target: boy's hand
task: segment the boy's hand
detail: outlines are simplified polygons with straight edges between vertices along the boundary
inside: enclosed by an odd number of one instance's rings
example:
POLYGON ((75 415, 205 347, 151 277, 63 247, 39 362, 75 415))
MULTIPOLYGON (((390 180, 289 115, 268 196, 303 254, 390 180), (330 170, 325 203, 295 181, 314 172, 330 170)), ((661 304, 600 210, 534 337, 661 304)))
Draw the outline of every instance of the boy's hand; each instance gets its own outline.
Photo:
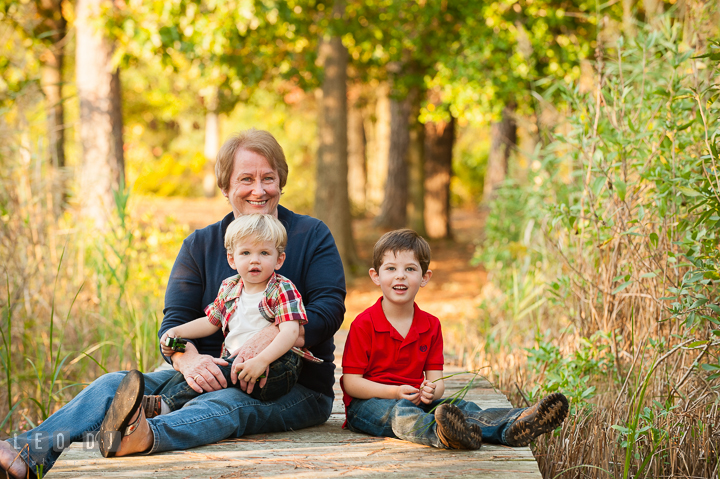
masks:
POLYGON ((250 395, 256 384, 259 380, 261 389, 265 384, 269 370, 269 364, 257 357, 244 361, 238 361, 242 358, 239 356, 234 359, 231 377, 235 385, 236 379, 240 381, 241 389, 250 395), (265 376, 261 379, 259 378, 265 376))
POLYGON ((419 390, 420 392, 419 396, 421 402, 427 404, 431 403, 434 399, 435 390, 438 384, 428 381, 426 378, 421 385, 419 390))
POLYGON ((412 402, 417 405, 420 401, 419 390, 409 385, 402 385, 396 387, 396 399, 406 399, 412 402))
POLYGON ((165 345, 166 341, 168 337, 172 338, 176 337, 176 333, 175 333, 174 329, 170 329, 164 333, 160 340, 161 351, 163 355, 168 357, 174 354, 175 351, 165 345))

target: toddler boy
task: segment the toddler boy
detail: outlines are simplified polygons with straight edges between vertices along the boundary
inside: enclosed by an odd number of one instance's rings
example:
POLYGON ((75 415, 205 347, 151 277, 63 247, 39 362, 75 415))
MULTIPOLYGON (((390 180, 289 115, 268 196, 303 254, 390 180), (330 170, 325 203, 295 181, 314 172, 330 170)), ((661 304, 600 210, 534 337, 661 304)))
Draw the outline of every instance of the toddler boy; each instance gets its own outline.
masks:
POLYGON ((384 437, 392 437, 430 446, 451 449, 479 449, 483 440, 513 446, 527 445, 533 438, 555 429, 567 416, 568 402, 562 394, 554 393, 529 409, 480 409, 476 404, 462 400, 442 403, 444 384, 442 379, 444 359, 441 325, 437 318, 421 310, 414 302, 415 296, 430 280, 430 248, 427 242, 411 229, 388 232, 374 246, 373 265, 369 272, 372 281, 381 288, 382 296, 376 303, 358 316, 351 325, 343 356, 343 375, 341 379, 347 418, 345 426, 354 431, 384 437))
MULTIPOLYGON (((308 357, 304 352, 294 350, 293 346, 298 337, 300 325, 307 323, 307 316, 299 293, 291 281, 275 272, 285 261, 286 230, 278 219, 268 214, 252 214, 239 216, 227 228, 225 238, 228 264, 239 273, 223 281, 216 300, 205 309, 207 316, 170 329, 161 337, 161 350, 167 357, 174 352, 165 345, 167 338, 178 337, 192 339, 207 337, 221 328, 225 336, 222 357, 228 361, 245 342, 261 330, 273 324, 277 325, 280 332, 260 354, 242 363, 237 356, 232 364, 219 366, 229 384, 240 385, 239 378, 252 384, 259 380, 270 367, 264 388, 255 387, 249 395, 264 402, 274 400, 288 393, 296 383, 302 367, 301 356, 308 357)), ((143 397, 146 418, 180 409, 186 403, 200 394, 191 388, 181 373, 177 373, 157 395, 143 397)), ((203 380, 197 376, 194 381, 203 380)))

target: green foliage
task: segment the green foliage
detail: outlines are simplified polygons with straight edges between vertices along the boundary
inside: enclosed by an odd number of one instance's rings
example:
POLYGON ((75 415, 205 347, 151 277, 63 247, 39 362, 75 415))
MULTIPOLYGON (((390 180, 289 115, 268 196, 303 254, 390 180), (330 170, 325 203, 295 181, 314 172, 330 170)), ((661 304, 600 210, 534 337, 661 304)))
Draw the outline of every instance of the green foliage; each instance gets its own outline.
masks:
MULTIPOLYGON (((561 94, 567 107, 563 121, 548 136, 550 142, 531 159, 531 167, 501 188, 487 222, 487 238, 477 256, 491 266, 491 278, 506 289, 525 264, 535 277, 545 278, 551 314, 556 315, 554 335, 537 338, 537 346, 528 350, 529 365, 542 382, 532 387, 533 397, 558 389, 571 396, 574 407, 603 419, 606 409, 623 411, 612 415, 618 449, 609 444, 597 445, 620 466, 613 468, 620 477, 639 477, 679 470, 673 455, 678 449, 677 424, 684 424, 679 407, 708 411, 719 370, 720 305, 719 268, 720 185, 718 150, 720 107, 718 100, 718 44, 708 45, 709 53, 700 55, 684 44, 680 26, 667 21, 657 30, 646 28, 631 40, 620 39, 615 47, 604 52, 594 80, 598 89, 590 90, 557 85, 552 95, 561 94), (565 327, 579 336, 579 341, 563 342, 565 327)), ((704 455, 710 440, 702 424, 691 427, 689 452, 704 455)))
MULTIPOLYGON (((577 348, 570 354, 564 354, 555 343, 554 336, 548 329, 543 336, 537 336, 537 346, 528 349, 528 367, 535 371, 543 380, 530 390, 529 398, 533 403, 551 392, 561 392, 569 398, 573 412, 591 407, 590 400, 597 394, 598 386, 602 390, 607 381, 617 377, 616 363, 611 350, 611 339, 609 333, 598 331, 589 338, 580 337, 576 340, 577 348)), ((566 331, 560 336, 566 336, 566 331)))

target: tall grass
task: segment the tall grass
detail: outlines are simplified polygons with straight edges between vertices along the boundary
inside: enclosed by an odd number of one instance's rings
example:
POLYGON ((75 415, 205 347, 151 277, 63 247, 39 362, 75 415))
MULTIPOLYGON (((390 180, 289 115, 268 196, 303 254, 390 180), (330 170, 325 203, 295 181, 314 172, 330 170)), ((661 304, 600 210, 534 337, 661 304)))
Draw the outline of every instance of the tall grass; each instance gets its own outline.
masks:
POLYGON ((8 120, 0 123, 0 134, 5 140, 0 147, 0 242, 0 276, 4 284, 0 291, 0 368, 0 430, 7 434, 28 429, 49 416, 100 374, 109 371, 133 368, 150 371, 160 363, 156 335, 166 283, 172 263, 187 232, 185 228, 136 211, 126 190, 116 193, 116 209, 107 234, 98 234, 80 220, 72 204, 58 205, 56 191, 61 187, 60 176, 73 177, 73 170, 58 172, 45 164, 41 140, 42 128, 30 119, 21 125, 8 120), (24 136, 31 140, 23 145, 18 141, 24 136))
MULTIPOLYGON (((490 209, 486 241, 478 255, 492 274, 479 319, 467 327, 477 327, 479 340, 467 367, 485 362, 501 373, 494 378, 518 405, 554 391, 563 391, 571 400, 571 416, 561 429, 534 442, 534 450, 544 477, 717 477, 720 472, 718 413, 720 310, 720 158, 717 151, 720 138, 720 44, 700 44, 690 49, 681 39, 681 27, 668 22, 657 31, 646 29, 633 38, 597 51, 594 91, 584 93, 575 88, 565 89, 566 121, 548 133, 550 140, 541 150, 523 180, 510 180, 490 209)), ((462 339, 470 351, 472 338, 462 339)))

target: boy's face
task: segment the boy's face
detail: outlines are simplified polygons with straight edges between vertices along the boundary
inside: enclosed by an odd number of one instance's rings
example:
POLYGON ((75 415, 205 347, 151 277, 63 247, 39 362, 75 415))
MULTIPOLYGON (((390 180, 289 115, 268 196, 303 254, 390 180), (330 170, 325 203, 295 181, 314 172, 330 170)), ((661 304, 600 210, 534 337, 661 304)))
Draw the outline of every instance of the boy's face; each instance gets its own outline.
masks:
POLYGON ((281 267, 285 258, 285 253, 279 254, 274 243, 269 241, 260 242, 249 239, 245 239, 236 244, 232 252, 228 251, 227 256, 229 265, 239 273, 248 292, 252 293, 265 288, 269 279, 273 272, 281 267))
POLYGON ((371 267, 369 274, 374 283, 380 286, 385 300, 397 305, 412 304, 420 287, 424 287, 429 281, 433 273, 428 269, 424 276, 419 263, 412 251, 401 251, 396 254, 389 250, 384 256, 378 272, 371 267))

